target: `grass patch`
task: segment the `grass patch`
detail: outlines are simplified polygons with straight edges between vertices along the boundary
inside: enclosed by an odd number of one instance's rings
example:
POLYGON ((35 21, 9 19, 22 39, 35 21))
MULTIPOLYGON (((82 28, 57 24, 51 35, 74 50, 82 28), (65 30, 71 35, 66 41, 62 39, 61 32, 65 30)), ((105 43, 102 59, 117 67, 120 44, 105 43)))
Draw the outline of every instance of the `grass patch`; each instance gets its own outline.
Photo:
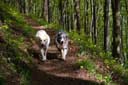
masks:
POLYGON ((90 72, 94 72, 96 69, 94 63, 90 60, 84 60, 77 62, 77 63, 80 68, 84 68, 88 70, 90 72))

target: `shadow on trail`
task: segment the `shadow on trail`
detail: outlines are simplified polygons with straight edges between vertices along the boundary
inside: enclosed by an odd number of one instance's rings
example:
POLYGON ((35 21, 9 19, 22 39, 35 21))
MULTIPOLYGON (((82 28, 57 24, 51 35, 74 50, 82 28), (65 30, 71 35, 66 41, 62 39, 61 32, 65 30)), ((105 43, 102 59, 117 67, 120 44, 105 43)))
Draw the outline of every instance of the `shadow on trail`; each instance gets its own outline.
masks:
POLYGON ((49 74, 38 69, 37 71, 37 69, 33 69, 32 74, 32 78, 31 85, 102 85, 98 83, 93 81, 79 79, 67 77, 61 77, 50 74, 49 74))
POLYGON ((73 66, 72 62, 70 65, 69 60, 68 58, 68 61, 63 61, 59 59, 58 54, 59 53, 48 53, 47 56, 47 60, 46 62, 42 62, 40 58, 38 53, 36 53, 33 55, 37 57, 34 57, 34 60, 36 60, 35 65, 35 67, 32 67, 31 70, 32 74, 31 81, 31 85, 102 85, 98 82, 93 81, 89 80, 86 80, 78 78, 65 76, 62 76, 58 75, 57 77, 56 72, 57 74, 61 73, 65 74, 65 72, 68 73, 72 73, 73 70, 74 72, 77 68, 73 66))

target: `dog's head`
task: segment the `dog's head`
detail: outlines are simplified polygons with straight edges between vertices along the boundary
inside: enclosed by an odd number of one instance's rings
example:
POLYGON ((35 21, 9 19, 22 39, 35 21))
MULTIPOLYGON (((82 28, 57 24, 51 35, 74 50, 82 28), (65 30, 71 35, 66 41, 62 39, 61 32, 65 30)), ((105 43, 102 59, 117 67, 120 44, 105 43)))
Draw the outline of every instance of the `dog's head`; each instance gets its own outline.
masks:
POLYGON ((45 47, 48 42, 48 36, 44 30, 41 30, 37 32, 36 37, 37 41, 39 42, 41 47, 45 47))
POLYGON ((43 39, 42 41, 42 39, 38 37, 37 39, 36 37, 36 41, 38 44, 39 45, 42 47, 46 47, 46 45, 48 41, 47 39, 43 39))
POLYGON ((59 32, 57 35, 57 42, 60 44, 62 44, 68 40, 68 37, 66 33, 64 32, 59 32))
POLYGON ((41 42, 41 46, 44 47, 47 45, 48 39, 45 39, 40 41, 41 42))

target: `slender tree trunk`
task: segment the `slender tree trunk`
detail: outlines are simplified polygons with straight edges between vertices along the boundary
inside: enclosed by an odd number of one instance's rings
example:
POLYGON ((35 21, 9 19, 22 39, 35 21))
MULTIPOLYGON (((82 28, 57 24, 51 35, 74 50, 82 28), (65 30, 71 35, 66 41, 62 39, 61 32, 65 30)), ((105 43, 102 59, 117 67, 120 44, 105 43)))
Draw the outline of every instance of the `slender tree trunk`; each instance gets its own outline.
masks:
POLYGON ((49 0, 44 0, 44 12, 43 16, 46 21, 48 22, 49 21, 48 18, 49 18, 48 13, 48 7, 49 9, 48 4, 49 6, 48 2, 49 4, 49 0))
POLYGON ((84 2, 84 17, 85 15, 84 22, 84 31, 87 36, 89 35, 89 19, 88 14, 89 6, 89 2, 90 1, 86 0, 84 2))
POLYGON ((80 23, 80 0, 74 0, 75 4, 74 2, 75 13, 76 25, 76 29, 79 35, 80 33, 80 26, 81 28, 80 23))
POLYGON ((96 14, 96 2, 97 1, 93 0, 94 4, 93 5, 93 23, 94 29, 93 27, 94 31, 94 37, 93 35, 94 39, 94 44, 98 43, 97 42, 97 34, 96 21, 96 17, 97 19, 96 14))
POLYGON ((63 7, 62 0, 59 0, 59 7, 60 17, 59 22, 62 26, 63 24, 63 7))
POLYGON ((91 19, 90 30, 90 34, 89 32, 90 36, 91 37, 92 37, 92 41, 94 41, 94 37, 93 36, 94 36, 93 23, 94 20, 93 17, 94 19, 93 14, 93 0, 90 0, 90 4, 91 4, 90 6, 91 10, 91 19))
POLYGON ((121 32, 120 19, 120 0, 112 0, 111 3, 112 1, 112 6, 113 20, 113 40, 112 44, 113 48, 112 49, 112 53, 113 57, 118 58, 116 59, 121 59, 122 57, 121 44, 121 32))
POLYGON ((122 59, 122 62, 125 62, 124 51, 123 53, 124 45, 124 40, 123 42, 124 38, 123 35, 125 34, 123 33, 124 27, 124 23, 123 25, 124 20, 124 16, 122 16, 121 21, 121 30, 120 28, 121 32, 121 49, 122 57, 121 55, 122 59))
POLYGON ((28 2, 29 6, 28 10, 30 15, 32 12, 32 2, 33 4, 32 0, 29 0, 28 2))
POLYGON ((25 0, 25 12, 27 16, 29 13, 29 9, 28 2, 29 1, 25 0))
MULTIPOLYGON (((127 49, 128 47, 128 27, 126 25, 125 30, 125 37, 126 35, 125 40, 125 47, 126 45, 125 49, 127 49)), ((125 58, 125 62, 127 62, 128 58, 128 50, 126 50, 126 51, 125 55, 126 53, 125 58)), ((128 13, 128 4, 127 0, 125 0, 125 4, 127 13, 128 13)), ((126 24, 128 24, 128 18, 127 16, 127 20, 126 24)))
POLYGON ((66 15, 67 17, 66 10, 67 4, 67 0, 64 1, 63 12, 63 26, 65 30, 66 28, 66 15))
POLYGON ((109 12, 110 0, 105 0, 104 11, 104 48, 105 52, 109 51, 109 40, 110 42, 109 33, 109 12))
POLYGON ((73 19, 74 13, 74 8, 73 10, 74 6, 73 0, 71 0, 71 11, 70 20, 71 26, 70 26, 72 31, 73 29, 74 31, 74 26, 73 21, 75 20, 73 19))
POLYGON ((52 22, 52 15, 51 4, 51 0, 48 0, 48 21, 49 23, 52 22))
POLYGON ((70 29, 70 22, 69 17, 70 19, 69 13, 67 13, 67 31, 71 30, 70 29))
POLYGON ((94 43, 95 45, 97 42, 97 34, 96 21, 96 2, 97 1, 93 0, 91 2, 92 13, 92 17, 91 26, 90 28, 91 32, 92 40, 94 43))
POLYGON ((70 18, 71 24, 71 30, 74 30, 73 19, 73 13, 72 13, 70 18))
MULTIPOLYGON (((125 41, 126 44, 126 49, 128 48, 128 27, 126 27, 125 30, 126 38, 125 36, 126 42, 125 41)), ((125 58, 126 63, 128 59, 128 50, 126 50, 126 55, 125 54, 126 57, 125 58)), ((128 16, 127 18, 127 25, 128 23, 128 16)))
POLYGON ((66 30, 69 31, 69 9, 68 11, 69 7, 68 9, 69 5, 69 0, 65 0, 67 1, 66 4, 66 30))
POLYGON ((21 0, 17 0, 18 2, 19 10, 21 14, 22 12, 22 1, 21 0))
POLYGON ((128 4, 127 0, 125 0, 125 4, 127 13, 128 13, 128 4))

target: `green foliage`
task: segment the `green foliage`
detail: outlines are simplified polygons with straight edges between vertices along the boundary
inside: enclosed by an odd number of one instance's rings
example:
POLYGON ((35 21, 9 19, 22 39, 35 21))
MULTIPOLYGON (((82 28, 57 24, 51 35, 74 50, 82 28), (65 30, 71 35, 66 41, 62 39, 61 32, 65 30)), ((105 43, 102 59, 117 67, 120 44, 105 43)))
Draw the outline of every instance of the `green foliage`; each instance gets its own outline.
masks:
POLYGON ((104 79, 106 84, 108 84, 112 82, 112 78, 110 74, 104 77, 104 79))
MULTIPOLYGON (((21 76, 21 80, 20 80, 22 83, 29 82, 28 78, 27 77, 31 75, 27 75, 27 72, 29 72, 29 70, 25 70, 27 69, 23 66, 24 67, 20 66, 20 62, 21 62, 25 61, 26 63, 26 61, 30 63, 31 61, 31 60, 30 56, 26 53, 22 51, 24 49, 20 49, 19 46, 22 46, 20 45, 24 42, 23 41, 22 37, 17 40, 15 39, 10 35, 7 39, 5 38, 7 43, 6 43, 0 46, 5 49, 1 50, 3 51, 2 56, 3 57, 5 58, 3 59, 7 61, 5 62, 4 62, 0 65, 4 65, 5 63, 6 66, 9 65, 7 68, 13 71, 14 72, 18 72, 21 76), (23 75, 22 71, 25 71, 23 75), (4 53, 5 52, 7 53, 4 53)), ((8 32, 10 31, 6 31, 6 35, 8 32)), ((27 84, 21 84, 24 85, 29 85, 27 84)), ((0 69, 3 70, 5 69, 0 69)), ((2 59, 1 61, 3 61, 2 59)), ((22 63, 21 64, 22 66, 22 63)), ((5 71, 6 73, 6 70, 5 71)))
MULTIPOLYGON (((102 59, 103 59, 103 60, 107 67, 108 66, 109 66, 113 68, 113 65, 117 64, 116 60, 113 58, 111 52, 109 52, 105 53, 101 48, 101 47, 96 46, 98 45, 94 45, 91 39, 91 38, 86 37, 84 34, 79 35, 78 33, 74 32, 70 32, 69 34, 71 38, 72 39, 77 42, 80 47, 80 49, 78 55, 79 56, 83 56, 87 55, 88 52, 93 54, 90 55, 94 55, 102 59)), ((103 81, 104 81, 104 82, 106 85, 111 84, 112 80, 111 74, 110 73, 102 74, 97 72, 96 70, 98 70, 96 67, 94 62, 89 59, 85 59, 87 60, 80 61, 77 63, 80 68, 84 68, 88 70, 91 74, 96 76, 96 79, 103 81)), ((120 70, 119 69, 117 69, 118 71, 120 70)), ((120 69, 121 71, 120 72, 122 72, 122 70, 120 69)))
POLYGON ((102 81, 107 85, 111 83, 112 82, 112 78, 110 74, 102 74, 97 72, 96 70, 98 70, 96 67, 95 63, 92 61, 88 59, 84 60, 83 60, 76 63, 76 65, 80 67, 82 70, 83 68, 86 69, 90 74, 91 75, 95 75, 95 78, 98 80, 102 81))
POLYGON ((48 24, 48 22, 46 22, 43 18, 37 17, 33 15, 28 16, 35 21, 40 25, 44 25, 43 26, 48 24))
POLYGON ((90 72, 94 72, 96 70, 95 65, 91 60, 82 60, 84 61, 80 61, 76 64, 78 64, 80 68, 84 68, 88 70, 90 72))
POLYGON ((0 85, 5 85, 5 79, 4 78, 0 76, 0 85))
POLYGON ((128 61, 126 61, 124 67, 128 69, 128 61))
POLYGON ((114 65, 113 68, 114 72, 118 74, 119 75, 123 74, 122 73, 125 69, 120 65, 114 65))
POLYGON ((31 72, 30 71, 26 69, 26 70, 23 69, 20 75, 21 75, 21 78, 20 85, 30 85, 31 81, 30 83, 31 76, 31 72))
POLYGON ((122 78, 125 84, 128 84, 128 69, 124 70, 123 70, 121 78, 122 78))

